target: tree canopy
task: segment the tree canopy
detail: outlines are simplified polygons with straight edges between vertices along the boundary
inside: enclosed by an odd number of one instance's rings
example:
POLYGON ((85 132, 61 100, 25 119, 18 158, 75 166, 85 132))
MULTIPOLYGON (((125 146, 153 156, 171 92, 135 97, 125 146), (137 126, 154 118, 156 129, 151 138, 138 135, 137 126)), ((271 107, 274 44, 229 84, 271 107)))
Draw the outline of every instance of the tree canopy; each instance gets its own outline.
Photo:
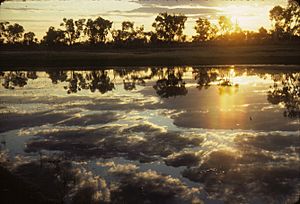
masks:
POLYGON ((185 23, 187 19, 187 17, 181 14, 177 15, 173 14, 169 14, 165 12, 166 13, 161 13, 156 17, 154 22, 152 25, 155 29, 158 39, 169 42, 179 40, 177 41, 181 41, 183 37, 183 30, 185 27, 185 23))
POLYGON ((299 36, 300 34, 300 8, 299 4, 295 1, 289 1, 287 6, 288 7, 284 8, 280 6, 276 6, 271 10, 270 11, 270 18, 272 22, 273 29, 272 31, 274 35, 277 39, 283 39, 290 38, 293 36, 299 36))
POLYGON ((104 43, 106 42, 108 33, 112 26, 112 22, 108 20, 101 18, 103 17, 98 17, 98 18, 94 20, 90 19, 87 20, 86 26, 84 30, 84 32, 88 37, 91 44, 104 43))
POLYGON ((196 22, 196 26, 193 28, 195 29, 197 34, 194 37, 193 35, 193 40, 196 41, 206 41, 214 39, 216 36, 217 31, 217 27, 211 24, 209 20, 204 18, 199 18, 196 22))
POLYGON ((56 30, 54 27, 50 27, 46 33, 46 34, 43 38, 42 43, 46 45, 51 46, 55 45, 64 44, 65 40, 65 38, 64 31, 60 30, 61 29, 56 30))

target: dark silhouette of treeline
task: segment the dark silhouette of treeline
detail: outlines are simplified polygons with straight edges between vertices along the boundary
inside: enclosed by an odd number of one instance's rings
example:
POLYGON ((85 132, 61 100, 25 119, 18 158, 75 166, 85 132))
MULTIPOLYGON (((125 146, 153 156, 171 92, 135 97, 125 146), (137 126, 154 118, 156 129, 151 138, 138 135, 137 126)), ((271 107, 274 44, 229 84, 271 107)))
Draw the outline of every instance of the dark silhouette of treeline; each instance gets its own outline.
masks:
POLYGON ((291 42, 300 41, 300 7, 296 0, 290 0, 286 7, 276 6, 270 10, 269 15, 272 22, 272 29, 268 30, 262 27, 256 32, 252 31, 242 30, 237 23, 233 23, 227 16, 221 16, 218 21, 217 25, 212 24, 207 18, 199 18, 196 22, 195 27, 196 35, 192 36, 191 41, 183 33, 187 19, 186 15, 176 14, 160 13, 155 19, 152 25, 155 31, 145 31, 143 26, 135 26, 134 22, 126 21, 122 22, 121 29, 112 29, 112 21, 99 17, 95 19, 79 19, 77 20, 64 18, 59 29, 51 26, 41 40, 37 39, 35 33, 31 32, 25 32, 23 26, 16 23, 12 24, 5 22, 0 22, 0 44, 3 46, 21 46, 32 47, 36 46, 57 47, 86 47, 96 46, 99 47, 138 47, 177 44, 236 44, 270 44, 278 42, 291 42))
MULTIPOLYGON (((167 98, 186 95, 188 92, 183 76, 188 70, 187 68, 174 67, 176 68, 152 68, 133 70, 135 69, 114 69, 113 74, 109 74, 109 70, 75 71, 67 71, 59 70, 47 71, 48 76, 53 84, 65 83, 64 88, 67 94, 76 93, 83 90, 89 90, 93 93, 99 93, 104 94, 115 89, 115 77, 120 77, 123 81, 123 86, 124 90, 131 91, 135 89, 137 85, 141 86, 145 86, 147 80, 156 79, 155 83, 153 87, 157 94, 162 98, 167 98)), ((271 74, 275 84, 269 90, 267 96, 268 101, 272 104, 277 104, 281 103, 285 105, 284 117, 293 118, 300 118, 300 73, 289 73, 283 74, 271 74)), ((193 68, 192 73, 197 85, 198 90, 208 89, 213 83, 220 88, 230 88, 229 93, 238 91, 239 84, 233 84, 231 78, 230 69, 222 69, 202 68, 193 68)), ((15 89, 15 87, 23 87, 27 84, 29 79, 34 80, 38 78, 37 71, 10 71, 8 72, 0 72, 0 77, 3 87, 7 89, 15 89)), ((239 76, 243 74, 245 70, 239 71, 235 69, 235 75, 239 76)), ((264 73, 253 73, 263 78, 266 75, 264 73)), ((219 89, 219 94, 226 94, 223 89, 219 89)))

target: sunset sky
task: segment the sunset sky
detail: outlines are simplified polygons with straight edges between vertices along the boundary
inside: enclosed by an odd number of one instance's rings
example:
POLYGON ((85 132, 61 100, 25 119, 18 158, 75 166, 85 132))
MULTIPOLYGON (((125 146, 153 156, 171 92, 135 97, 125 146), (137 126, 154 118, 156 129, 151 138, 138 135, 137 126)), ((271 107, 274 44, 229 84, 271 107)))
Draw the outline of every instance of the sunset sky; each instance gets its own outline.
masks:
POLYGON ((146 30, 150 30, 155 17, 159 12, 180 13, 185 14, 188 18, 186 26, 185 34, 191 35, 194 34, 193 28, 198 17, 205 17, 215 22, 218 17, 222 15, 229 16, 235 22, 236 20, 243 29, 256 30, 262 26, 269 28, 271 24, 269 20, 269 10, 276 5, 286 5, 287 0, 25 0, 8 0, 0 6, 0 20, 23 25, 26 31, 34 31, 40 39, 44 35, 49 26, 59 27, 60 23, 64 17, 77 19, 80 18, 95 18, 99 16, 114 21, 113 28, 119 28, 121 22, 125 20, 134 21, 136 25, 144 25, 146 30))

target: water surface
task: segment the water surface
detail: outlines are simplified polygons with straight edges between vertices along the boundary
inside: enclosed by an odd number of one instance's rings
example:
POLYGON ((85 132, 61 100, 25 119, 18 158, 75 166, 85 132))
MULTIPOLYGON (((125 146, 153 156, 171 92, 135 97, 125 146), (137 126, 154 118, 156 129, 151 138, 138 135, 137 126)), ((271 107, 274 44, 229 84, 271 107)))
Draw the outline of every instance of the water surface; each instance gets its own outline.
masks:
POLYGON ((134 68, 123 68, 77 71, 9 71, 1 72, 0 105, 1 118, 0 133, 2 157, 27 161, 46 155, 62 154, 69 160, 97 179, 105 183, 96 189, 99 200, 118 203, 197 203, 201 202, 208 203, 295 203, 299 198, 300 182, 299 178, 300 124, 300 73, 298 67, 272 66, 239 66, 221 67, 210 67, 134 68), (129 195, 132 191, 136 192, 135 196, 129 195))

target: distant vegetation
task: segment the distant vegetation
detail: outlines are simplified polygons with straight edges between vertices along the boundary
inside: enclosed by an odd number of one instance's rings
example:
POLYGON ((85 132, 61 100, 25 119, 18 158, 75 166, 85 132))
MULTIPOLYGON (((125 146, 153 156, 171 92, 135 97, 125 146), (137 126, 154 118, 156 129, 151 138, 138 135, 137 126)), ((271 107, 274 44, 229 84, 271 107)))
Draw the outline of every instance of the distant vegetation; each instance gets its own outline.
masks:
POLYGON ((262 27, 256 32, 252 31, 242 30, 237 23, 233 23, 227 16, 220 16, 217 25, 212 24, 207 18, 199 18, 196 22, 195 27, 196 35, 189 40, 187 36, 183 34, 187 17, 181 14, 176 14, 160 13, 155 19, 152 25, 154 31, 146 32, 143 26, 135 27, 134 22, 124 21, 119 29, 112 29, 113 22, 99 17, 95 19, 80 19, 76 20, 64 18, 59 28, 50 27, 43 38, 40 41, 33 32, 25 32, 23 26, 16 23, 11 25, 9 22, 0 22, 0 44, 15 45, 38 46, 38 45, 49 46, 99 45, 112 45, 118 47, 136 47, 148 45, 158 45, 163 44, 192 42, 201 44, 220 43, 249 44, 254 44, 271 43, 283 41, 300 41, 300 7, 297 1, 289 1, 287 7, 276 6, 270 11, 269 15, 272 22, 272 29, 268 30, 262 27))

